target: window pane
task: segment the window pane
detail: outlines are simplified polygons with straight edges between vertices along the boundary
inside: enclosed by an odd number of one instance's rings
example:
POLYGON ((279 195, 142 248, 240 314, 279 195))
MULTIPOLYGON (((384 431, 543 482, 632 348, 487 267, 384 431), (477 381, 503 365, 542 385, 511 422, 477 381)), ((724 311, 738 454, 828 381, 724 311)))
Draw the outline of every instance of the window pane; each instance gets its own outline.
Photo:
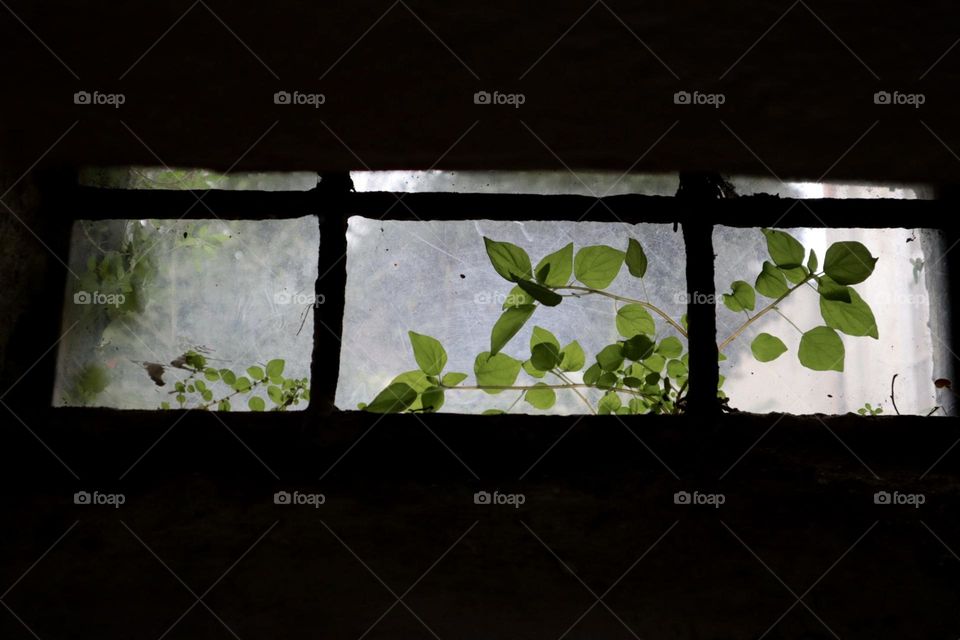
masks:
MULTIPOLYGON (((342 409, 356 409, 360 403, 370 403, 397 375, 418 368, 408 331, 439 339, 449 359, 442 371, 467 373, 469 378, 456 386, 476 386, 475 361, 479 353, 491 351, 491 330, 502 315, 505 302, 522 302, 511 297, 513 285, 495 272, 485 248, 484 237, 520 246, 536 266, 540 259, 572 242, 576 251, 590 245, 607 245, 623 252, 630 237, 638 240, 650 265, 643 279, 632 276, 619 258, 612 283, 591 282, 597 289, 654 304, 679 325, 685 309, 685 268, 682 235, 669 225, 586 222, 384 221, 355 217, 349 219, 346 300, 340 375, 335 404, 342 409)), ((540 305, 501 352, 519 361, 531 360, 531 335, 536 325, 553 333, 562 348, 575 339, 583 347, 585 364, 564 374, 571 384, 584 384, 584 370, 594 364, 599 351, 627 337, 617 329, 617 311, 628 304, 605 296, 561 287, 556 291, 566 295, 579 293, 582 297, 565 297, 559 306, 540 305)), ((572 388, 554 389, 555 405, 539 410, 535 404, 549 405, 548 398, 525 398, 523 390, 506 390, 496 395, 473 389, 446 390, 442 412, 478 413, 495 408, 517 413, 587 413, 591 410, 572 388)), ((657 342, 680 333, 652 311, 643 310, 621 322, 621 328, 641 326, 657 342)), ((668 340, 666 356, 657 368, 665 373, 668 360, 676 360, 674 381, 686 375, 681 366, 687 340, 668 340)), ((507 386, 560 385, 568 384, 552 373, 539 379, 522 370, 507 386)), ((576 387, 596 411, 604 390, 576 387)), ((638 393, 623 392, 617 395, 625 411, 638 393)), ((633 365, 627 357, 617 384, 622 387, 623 370, 633 365)), ((584 287, 571 276, 562 282, 584 287)), ((609 397, 604 407, 611 408, 615 401, 609 397)))
POLYGON ((59 346, 57 378, 53 401, 56 406, 101 406, 125 409, 194 408, 245 410, 258 407, 262 399, 265 408, 304 409, 311 358, 314 286, 318 267, 319 228, 315 216, 291 220, 247 221, 200 220, 190 221, 146 220, 77 221, 73 227, 63 320, 64 337, 59 346), (269 369, 274 379, 262 379, 269 369))
POLYGON ((230 190, 302 191, 314 188, 317 183, 317 172, 234 172, 225 174, 207 169, 126 166, 122 167, 83 167, 79 174, 79 181, 82 186, 121 189, 205 190, 210 189, 230 190))
POLYGON ((948 354, 944 277, 945 263, 940 260, 942 241, 938 231, 896 229, 783 229, 801 244, 795 246, 781 236, 771 239, 771 251, 761 230, 717 227, 714 232, 717 294, 733 293, 732 283, 741 281, 756 289, 754 305, 739 305, 737 298, 749 297, 748 288, 740 284, 741 295, 718 299, 718 332, 721 345, 753 317, 757 318, 722 350, 728 359, 721 363, 721 374, 727 377, 723 387, 732 407, 755 412, 829 413, 864 412, 896 413, 890 398, 892 380, 896 374, 895 397, 899 413, 924 415, 946 402, 948 411, 954 403, 937 389, 933 381, 951 376, 948 354), (775 260, 787 266, 802 254, 801 263, 807 265, 811 249, 817 254, 816 273, 829 275, 820 285, 814 280, 797 285, 807 275, 801 270, 783 271, 772 266, 775 260), (761 316, 761 312, 786 290, 797 289, 761 316), (831 293, 829 276, 854 284, 834 284, 831 293), (764 261, 769 262, 766 275, 761 275, 764 261), (878 259, 870 274, 871 256, 878 259), (869 254, 861 253, 857 246, 865 247, 869 254))

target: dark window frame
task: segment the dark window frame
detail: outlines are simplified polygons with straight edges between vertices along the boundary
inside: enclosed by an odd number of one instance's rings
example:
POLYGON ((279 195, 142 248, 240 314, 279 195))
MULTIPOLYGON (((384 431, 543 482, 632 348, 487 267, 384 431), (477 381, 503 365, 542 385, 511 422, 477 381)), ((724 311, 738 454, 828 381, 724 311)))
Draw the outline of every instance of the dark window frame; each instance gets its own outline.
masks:
MULTIPOLYGON (((721 411, 713 392, 719 372, 716 356, 715 307, 697 300, 710 300, 703 293, 714 293, 714 261, 690 256, 713 256, 712 231, 714 226, 787 228, 796 227, 933 228, 944 232, 948 248, 960 242, 960 233, 951 200, 851 199, 790 199, 761 195, 718 200, 636 195, 609 196, 442 193, 333 192, 319 188, 307 191, 123 190, 60 184, 47 200, 43 211, 55 220, 56 231, 50 243, 53 251, 66 257, 73 221, 139 217, 176 220, 211 218, 246 220, 285 219, 316 215, 320 226, 319 269, 314 293, 324 296, 325 303, 315 308, 313 355, 311 366, 311 400, 305 412, 288 412, 282 419, 298 425, 306 418, 357 413, 333 407, 338 378, 346 280, 346 230, 348 217, 355 215, 384 220, 459 220, 468 219, 669 223, 683 235, 687 258, 688 315, 692 328, 689 336, 690 376, 687 416, 713 416, 721 411)), ((60 339, 63 308, 62 292, 68 280, 66 265, 57 264, 47 280, 50 291, 41 330, 51 346, 60 339)), ((56 370, 57 348, 52 348, 39 364, 29 401, 49 406, 56 370)), ((960 253, 946 254, 950 317, 958 313, 960 253)), ((152 423, 189 410, 173 409, 166 411, 121 411, 152 423)), ((50 407, 61 417, 105 410, 89 407, 50 407)), ((950 345, 960 345, 960 327, 951 323, 950 345)), ((262 424, 263 414, 254 414, 243 423, 262 424)), ((506 420, 529 420, 529 416, 502 416, 506 420)))

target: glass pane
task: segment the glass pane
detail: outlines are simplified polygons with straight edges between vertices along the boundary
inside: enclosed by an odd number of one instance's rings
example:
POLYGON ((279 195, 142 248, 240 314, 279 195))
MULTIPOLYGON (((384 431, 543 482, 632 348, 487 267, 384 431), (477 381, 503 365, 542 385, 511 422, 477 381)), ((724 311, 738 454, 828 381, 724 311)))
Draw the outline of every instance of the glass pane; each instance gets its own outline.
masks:
POLYGON ((312 345, 314 288, 318 267, 319 226, 315 216, 291 220, 243 221, 203 220, 133 220, 77 221, 73 227, 63 320, 64 337, 59 346, 57 377, 53 401, 56 406, 100 406, 124 409, 197 408, 232 410, 266 409, 305 409, 312 345))
POLYGON ((919 184, 904 184, 824 182, 784 182, 773 178, 738 176, 734 176, 729 179, 738 195, 744 196, 760 194, 775 195, 785 198, 808 199, 833 198, 838 199, 927 199, 933 198, 933 191, 929 185, 919 184))
POLYGON ((206 169, 150 167, 83 167, 79 174, 79 183, 84 186, 104 188, 129 189, 199 190, 214 189, 226 190, 301 191, 314 188, 317 183, 317 172, 238 172, 225 174, 206 169))
MULTIPOLYGON (((449 358, 442 371, 469 374, 444 394, 443 412, 479 413, 490 410, 530 413, 545 412, 567 414, 615 410, 642 412, 669 410, 685 377, 686 339, 653 309, 564 285, 587 287, 639 301, 659 310, 682 329, 681 317, 685 310, 685 267, 682 234, 667 225, 588 222, 416 221, 382 221, 352 216, 348 230, 347 283, 343 341, 336 405, 347 410, 372 401, 399 375, 419 368, 408 331, 438 339, 449 358), (507 381, 489 385, 529 387, 540 382, 551 386, 528 397, 524 389, 512 389, 493 394, 469 388, 478 384, 475 370, 478 354, 491 351, 492 329, 504 313, 504 305, 523 304, 525 295, 495 271, 485 247, 484 237, 521 247, 536 268, 541 259, 573 242, 573 253, 557 261, 553 280, 546 271, 548 285, 564 296, 558 306, 539 305, 501 352, 517 362, 531 361, 534 326, 550 331, 561 348, 576 340, 586 355, 579 364, 574 349, 566 350, 558 372, 535 378, 533 361, 511 378, 509 363, 504 361, 507 381), (621 365, 610 350, 604 360, 611 376, 604 379, 622 390, 600 403, 605 393, 585 370, 596 363, 599 351, 639 334, 663 345, 663 354, 649 362, 658 372, 658 380, 644 380, 650 372, 628 355, 621 365), (643 279, 633 276, 623 263, 629 237, 639 241, 649 265, 643 279), (586 246, 609 245, 612 249, 587 252, 580 265, 595 262, 592 274, 580 268, 568 276, 571 258, 586 246), (664 392, 662 378, 670 363, 672 391, 663 407, 653 405, 664 392), (618 332, 618 309, 622 316, 618 332)), ((536 362, 549 370, 550 348, 545 346, 536 362)), ((405 379, 413 385, 435 386, 416 373, 405 379)), ((642 339, 631 344, 638 349, 642 339)))
POLYGON ((732 407, 755 412, 840 413, 850 412, 895 414, 890 388, 894 375, 896 408, 902 414, 942 414, 953 409, 953 400, 935 385, 935 380, 951 376, 948 354, 942 239, 937 231, 898 229, 782 229, 800 243, 795 245, 781 235, 771 237, 770 249, 762 230, 718 227, 714 231, 717 294, 729 294, 718 299, 718 333, 726 360, 721 363, 721 372, 726 378, 723 388, 732 407), (815 272, 819 281, 808 276, 804 268, 787 271, 774 267, 774 263, 788 267, 795 261, 807 266, 811 250, 817 254, 815 272), (778 305, 771 306, 787 290, 793 290, 778 305), (754 295, 756 304, 745 304, 754 295))

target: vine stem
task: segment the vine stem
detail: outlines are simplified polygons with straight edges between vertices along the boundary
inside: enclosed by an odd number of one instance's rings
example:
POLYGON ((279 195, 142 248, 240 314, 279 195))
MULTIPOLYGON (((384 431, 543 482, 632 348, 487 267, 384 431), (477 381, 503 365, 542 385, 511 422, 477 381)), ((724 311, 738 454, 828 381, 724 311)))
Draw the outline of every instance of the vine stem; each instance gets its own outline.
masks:
MULTIPOLYGON (((593 414, 597 416, 597 413, 593 406, 587 398, 577 389, 573 388, 574 393, 578 396, 593 414)), ((552 370, 551 373, 563 381, 568 384, 575 384, 562 373, 557 370, 552 370)))
MULTIPOLYGON (((507 385, 469 385, 447 386, 441 385, 444 390, 493 390, 497 391, 506 390, 514 390, 527 391, 536 388, 541 389, 545 388, 556 389, 569 389, 574 390, 582 388, 601 388, 594 385, 583 383, 572 383, 554 385, 546 384, 540 384, 539 386, 507 385)), ((609 391, 622 392, 643 397, 659 397, 655 394, 649 394, 633 389, 626 387, 610 387, 612 388, 602 390, 609 391)))
POLYGON ((568 290, 581 291, 587 294, 595 294, 610 298, 619 301, 633 304, 637 304, 653 311, 667 322, 683 336, 688 337, 687 332, 682 325, 675 321, 663 310, 649 302, 630 298, 604 291, 587 287, 575 285, 569 285, 554 288, 557 290, 568 290))
POLYGON ((789 289, 783 294, 768 305, 737 328, 734 332, 718 345, 718 351, 721 352, 734 340, 738 337, 751 325, 763 316, 772 310, 791 294, 799 288, 808 283, 808 281, 816 277, 816 275, 811 273, 806 276, 803 280, 789 289))

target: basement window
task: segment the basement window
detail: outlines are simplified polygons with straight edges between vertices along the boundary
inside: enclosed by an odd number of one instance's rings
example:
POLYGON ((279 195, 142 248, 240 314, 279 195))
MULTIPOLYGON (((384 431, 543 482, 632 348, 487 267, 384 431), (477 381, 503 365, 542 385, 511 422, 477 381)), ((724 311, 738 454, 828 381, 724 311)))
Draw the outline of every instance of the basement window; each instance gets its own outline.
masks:
POLYGON ((791 251, 784 236, 766 238, 760 230, 718 226, 713 230, 716 255, 717 329, 725 360, 719 364, 730 406, 752 412, 829 413, 943 415, 942 402, 953 405, 934 381, 949 377, 950 360, 943 358, 949 325, 945 298, 946 282, 945 246, 941 232, 924 229, 859 229, 795 228, 778 230, 799 241, 794 250, 803 253, 801 268, 781 269, 774 265, 791 251), (859 282, 842 287, 823 274, 834 269, 859 282), (840 247, 864 246, 869 253, 843 254, 840 247), (850 259, 849 269, 830 266, 829 260, 850 259), (873 269, 862 283, 859 278, 868 273, 867 264, 873 269), (780 303, 775 300, 794 288, 780 303), (818 277, 808 276, 809 266, 818 277))
POLYGON ((93 406, 123 409, 200 408, 228 410, 304 409, 308 400, 319 239, 316 217, 281 220, 78 220, 73 224, 53 401, 55 406, 93 406))

